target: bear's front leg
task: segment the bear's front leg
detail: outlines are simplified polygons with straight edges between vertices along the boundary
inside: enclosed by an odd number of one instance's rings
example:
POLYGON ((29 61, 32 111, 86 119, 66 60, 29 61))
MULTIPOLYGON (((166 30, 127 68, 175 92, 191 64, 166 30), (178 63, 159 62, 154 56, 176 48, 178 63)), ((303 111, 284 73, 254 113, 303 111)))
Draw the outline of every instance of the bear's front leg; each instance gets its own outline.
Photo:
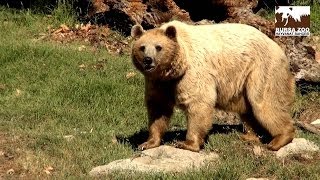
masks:
POLYGON ((187 129, 186 141, 176 143, 176 147, 183 149, 184 149, 197 152, 200 151, 201 146, 203 146, 205 138, 208 132, 211 128, 212 127, 213 115, 214 110, 212 104, 210 105, 206 103, 197 103, 191 105, 186 109, 187 119, 188 120, 187 129))
POLYGON ((147 100, 147 106, 149 122, 149 136, 147 141, 141 144, 138 148, 142 150, 148 149, 160 146, 161 141, 162 137, 166 130, 168 126, 170 118, 173 112, 173 105, 165 101, 165 99, 159 100, 153 99, 149 99, 151 100, 147 100))
POLYGON ((254 142, 260 142, 260 140, 258 136, 256 135, 255 131, 258 130, 259 126, 257 124, 256 120, 254 118, 253 114, 249 113, 251 114, 242 114, 241 113, 240 118, 243 124, 244 128, 244 134, 241 135, 240 138, 245 141, 254 142))

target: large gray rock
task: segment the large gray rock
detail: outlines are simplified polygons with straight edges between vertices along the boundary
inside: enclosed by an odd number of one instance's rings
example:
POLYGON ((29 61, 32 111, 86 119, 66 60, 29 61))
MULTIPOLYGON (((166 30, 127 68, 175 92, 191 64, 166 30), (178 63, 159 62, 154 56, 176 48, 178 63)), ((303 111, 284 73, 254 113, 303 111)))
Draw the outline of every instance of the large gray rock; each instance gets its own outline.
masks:
POLYGON ((306 154, 311 152, 315 152, 319 151, 319 147, 314 143, 303 138, 294 138, 292 142, 278 150, 276 153, 276 157, 278 158, 282 158, 286 157, 290 155, 297 154, 306 154))
POLYGON ((316 54, 316 44, 318 40, 314 40, 310 37, 293 37, 295 38, 289 37, 291 38, 286 38, 286 40, 282 43, 286 43, 282 46, 285 46, 285 52, 290 62, 291 67, 291 71, 295 74, 296 81, 319 82, 320 82, 320 64, 317 59, 316 54))
POLYGON ((199 168, 207 163, 217 161, 219 156, 213 152, 208 153, 202 152, 199 153, 186 150, 179 149, 171 146, 164 145, 159 147, 143 151, 142 151, 140 156, 128 159, 122 159, 114 161, 106 165, 95 167, 88 173, 92 176, 103 176, 115 171, 120 170, 118 171, 135 172, 135 171, 142 172, 180 172, 184 171, 188 169, 195 169, 199 168))

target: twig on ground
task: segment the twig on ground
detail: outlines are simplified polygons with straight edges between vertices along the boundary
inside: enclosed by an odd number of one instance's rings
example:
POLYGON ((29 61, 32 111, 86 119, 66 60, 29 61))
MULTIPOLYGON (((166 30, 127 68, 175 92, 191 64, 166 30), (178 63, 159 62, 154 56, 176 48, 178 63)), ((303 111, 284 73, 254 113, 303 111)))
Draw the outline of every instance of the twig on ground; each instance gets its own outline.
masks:
POLYGON ((299 121, 298 120, 295 124, 302 129, 306 130, 315 134, 320 135, 320 130, 319 130, 315 127, 309 124, 299 121))

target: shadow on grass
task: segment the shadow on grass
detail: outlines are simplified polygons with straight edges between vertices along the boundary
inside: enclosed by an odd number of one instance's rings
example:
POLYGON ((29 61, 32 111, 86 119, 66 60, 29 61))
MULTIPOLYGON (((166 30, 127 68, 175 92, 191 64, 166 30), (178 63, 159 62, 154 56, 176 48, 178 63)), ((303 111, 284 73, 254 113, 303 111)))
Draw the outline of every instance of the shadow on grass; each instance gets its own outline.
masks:
POLYGON ((316 82, 310 82, 303 80, 301 80, 296 82, 297 89, 300 91, 301 95, 304 95, 309 93, 313 91, 318 92, 320 92, 320 84, 316 82))
MULTIPOLYGON (((137 132, 130 136, 129 137, 117 136, 117 141, 120 143, 125 143, 131 145, 133 149, 137 150, 139 145, 146 141, 148 137, 148 130, 144 129, 137 132)), ((215 134, 226 134, 234 132, 243 132, 243 127, 240 123, 240 125, 227 125, 213 124, 212 128, 211 129, 208 134, 208 135, 215 134)), ((176 141, 181 141, 185 140, 187 130, 185 128, 184 130, 176 128, 178 130, 175 130, 167 131, 164 136, 162 142, 162 144, 171 144, 175 142, 176 141)), ((206 139, 206 144, 207 142, 208 136, 206 139)))

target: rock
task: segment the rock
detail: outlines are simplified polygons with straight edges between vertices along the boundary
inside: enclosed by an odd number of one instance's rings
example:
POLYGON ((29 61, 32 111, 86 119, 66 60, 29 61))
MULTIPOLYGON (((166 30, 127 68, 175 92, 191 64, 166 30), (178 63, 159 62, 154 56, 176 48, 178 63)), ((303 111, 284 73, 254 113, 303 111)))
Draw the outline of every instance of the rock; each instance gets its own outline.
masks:
POLYGON ((176 148, 171 146, 164 145, 159 147, 142 151, 140 155, 137 157, 126 159, 122 159, 114 161, 106 165, 95 167, 88 173, 92 176, 103 176, 108 174, 114 171, 120 170, 128 172, 132 172, 136 171, 143 172, 181 172, 191 168, 199 168, 210 162, 217 161, 218 157, 216 153, 212 152, 208 153, 202 152, 199 153, 181 149, 176 148))
POLYGON ((278 158, 282 158, 286 157, 290 155, 299 154, 306 154, 311 152, 315 152, 319 151, 319 147, 314 143, 303 138, 294 138, 292 142, 278 150, 276 153, 276 157, 278 158))
POLYGON ((275 37, 274 35, 275 29, 275 23, 268 20, 258 15, 253 13, 252 9, 245 7, 233 7, 235 8, 230 8, 228 14, 228 18, 224 21, 223 22, 235 23, 239 23, 246 24, 250 25, 258 29, 272 39, 276 38, 275 37))
POLYGON ((315 43, 317 43, 311 40, 311 38, 307 37, 277 37, 273 39, 284 49, 284 50, 290 62, 291 68, 291 70, 295 76, 297 81, 316 82, 320 82, 320 64, 316 59, 316 46, 311 45, 315 43))

